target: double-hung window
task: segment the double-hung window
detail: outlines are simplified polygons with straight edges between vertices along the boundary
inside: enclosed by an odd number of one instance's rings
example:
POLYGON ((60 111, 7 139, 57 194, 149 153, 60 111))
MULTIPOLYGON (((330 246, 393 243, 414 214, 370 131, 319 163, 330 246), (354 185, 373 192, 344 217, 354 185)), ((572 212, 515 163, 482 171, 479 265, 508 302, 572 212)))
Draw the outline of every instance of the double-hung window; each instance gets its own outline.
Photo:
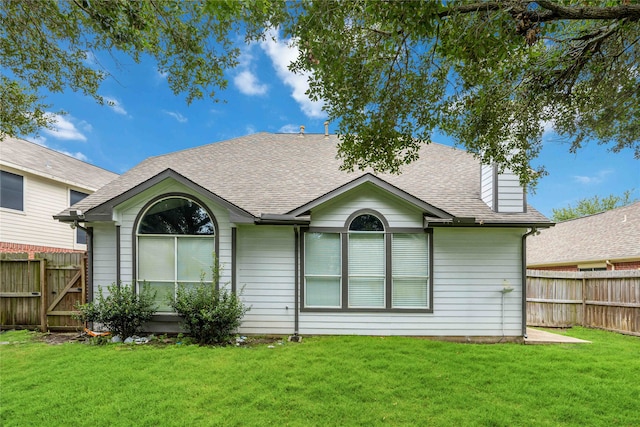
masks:
POLYGON ((22 176, 5 171, 0 171, 0 207, 20 211, 24 211, 24 180, 22 176))
POLYGON ((312 229, 304 234, 304 291, 303 309, 308 310, 350 310, 357 311, 380 310, 405 311, 410 310, 431 311, 430 234, 421 229, 411 230, 393 230, 379 213, 366 212, 354 215, 342 231, 312 229))
POLYGON ((355 218, 351 223, 347 234, 348 242, 348 308, 385 308, 385 272, 386 268, 385 239, 385 231, 381 220, 372 214, 364 214, 355 218))
POLYGON ((178 286, 192 286, 201 282, 213 284, 213 271, 215 260, 215 221, 208 211, 195 201, 182 197, 169 197, 156 202, 144 212, 137 229, 137 279, 138 287, 146 281, 156 292, 156 302, 159 307, 159 312, 172 312, 167 300, 169 296, 175 296, 178 286))

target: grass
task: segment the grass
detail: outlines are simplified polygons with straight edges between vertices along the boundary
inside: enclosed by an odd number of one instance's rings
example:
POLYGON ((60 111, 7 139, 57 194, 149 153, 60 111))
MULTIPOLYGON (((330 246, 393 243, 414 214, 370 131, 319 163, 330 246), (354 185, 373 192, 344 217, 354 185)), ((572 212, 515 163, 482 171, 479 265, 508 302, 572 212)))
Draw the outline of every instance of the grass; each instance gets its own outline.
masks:
POLYGON ((299 343, 224 348, 172 345, 163 347, 126 345, 91 346, 75 343, 52 345, 31 341, 29 332, 8 332, 0 335, 0 341, 14 341, 0 346, 0 424, 4 426, 173 426, 330 425, 535 426, 631 426, 640 424, 640 338, 599 331, 576 328, 566 334, 589 340, 593 344, 536 346, 459 344, 407 338, 353 337, 310 337, 299 343))

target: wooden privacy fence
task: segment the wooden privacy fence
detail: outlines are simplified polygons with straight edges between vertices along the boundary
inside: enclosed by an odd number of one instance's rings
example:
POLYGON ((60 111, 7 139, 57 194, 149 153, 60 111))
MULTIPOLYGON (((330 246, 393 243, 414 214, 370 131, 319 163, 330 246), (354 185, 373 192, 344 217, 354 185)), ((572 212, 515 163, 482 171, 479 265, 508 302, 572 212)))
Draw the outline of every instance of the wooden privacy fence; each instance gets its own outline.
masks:
POLYGON ((0 263, 0 328, 5 329, 39 329, 43 331, 52 330, 75 330, 83 326, 80 321, 72 319, 76 302, 86 302, 86 255, 81 253, 36 253, 33 259, 27 259, 27 254, 1 254, 0 263))
POLYGON ((532 270, 527 270, 527 324, 531 326, 561 327, 582 326, 598 328, 640 336, 640 270, 631 270, 580 272, 567 272, 532 270))

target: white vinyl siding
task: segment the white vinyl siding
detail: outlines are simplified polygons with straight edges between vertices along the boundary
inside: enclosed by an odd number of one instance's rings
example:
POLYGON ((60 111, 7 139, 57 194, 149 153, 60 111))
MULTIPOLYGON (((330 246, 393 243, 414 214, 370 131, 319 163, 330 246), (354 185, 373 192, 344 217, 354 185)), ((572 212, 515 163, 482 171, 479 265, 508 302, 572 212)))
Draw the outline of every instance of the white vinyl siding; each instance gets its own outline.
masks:
POLYGON ((265 226, 243 225, 237 227, 237 289, 244 303, 251 308, 243 318, 240 332, 247 334, 291 334, 294 330, 295 308, 295 237, 293 227, 287 226, 265 226))
POLYGON ((521 237, 525 229, 436 228, 433 232, 433 313, 415 313, 389 312, 373 313, 343 312, 317 313, 304 311, 300 315, 300 334, 345 334, 443 336, 502 336, 502 330, 502 290, 505 279, 515 290, 504 297, 504 330, 506 336, 521 336, 522 320, 521 237))
POLYGON ((499 174, 497 178, 498 182, 498 212, 510 213, 521 212, 525 211, 524 193, 523 189, 520 185, 518 177, 509 170, 505 170, 504 174, 499 174))
MULTIPOLYGON (((76 243, 76 230, 71 229, 69 223, 63 223, 56 220, 52 217, 70 206, 69 195, 70 188, 67 184, 3 166, 2 170, 23 176, 23 188, 24 202, 22 211, 0 208, 0 241, 5 242, 79 250, 86 250, 86 245, 76 243)), ((89 190, 80 188, 72 188, 78 191, 89 192, 89 190)))
POLYGON ((359 187, 347 192, 328 203, 313 210, 311 227, 327 227, 342 228, 350 215, 357 211, 365 209, 372 209, 384 216, 390 227, 405 228, 423 228, 423 216, 422 211, 409 203, 382 190, 371 184, 364 184, 359 187))
POLYGON ((495 176, 494 171, 494 167, 491 165, 481 165, 481 198, 492 210, 494 207, 494 178, 495 176))
POLYGON ((93 247, 92 260, 93 282, 93 294, 90 296, 94 299, 97 297, 99 289, 103 288, 104 295, 107 296, 107 286, 116 283, 116 272, 117 268, 116 251, 116 228, 114 224, 110 223, 91 223, 93 231, 93 247))

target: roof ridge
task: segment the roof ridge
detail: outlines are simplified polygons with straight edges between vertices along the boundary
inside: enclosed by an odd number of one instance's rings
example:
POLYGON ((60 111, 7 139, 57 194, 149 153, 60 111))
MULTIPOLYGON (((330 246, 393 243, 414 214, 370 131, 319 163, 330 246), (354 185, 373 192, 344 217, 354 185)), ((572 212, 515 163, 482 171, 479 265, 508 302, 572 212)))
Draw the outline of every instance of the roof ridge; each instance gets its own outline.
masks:
POLYGON ((55 154, 63 156, 72 160, 80 162, 89 166, 91 166, 116 175, 120 175, 117 173, 112 171, 105 168, 83 160, 77 158, 69 154, 67 154, 55 149, 26 139, 6 135, 8 138, 27 143, 39 148, 50 151, 55 154))
POLYGON ((591 214, 586 215, 557 222, 558 225, 568 223, 568 222, 580 220, 593 217, 600 215, 611 213, 618 211, 622 209, 631 207, 637 204, 640 204, 640 199, 633 202, 622 206, 620 206, 612 209, 608 209, 604 210, 591 214))

